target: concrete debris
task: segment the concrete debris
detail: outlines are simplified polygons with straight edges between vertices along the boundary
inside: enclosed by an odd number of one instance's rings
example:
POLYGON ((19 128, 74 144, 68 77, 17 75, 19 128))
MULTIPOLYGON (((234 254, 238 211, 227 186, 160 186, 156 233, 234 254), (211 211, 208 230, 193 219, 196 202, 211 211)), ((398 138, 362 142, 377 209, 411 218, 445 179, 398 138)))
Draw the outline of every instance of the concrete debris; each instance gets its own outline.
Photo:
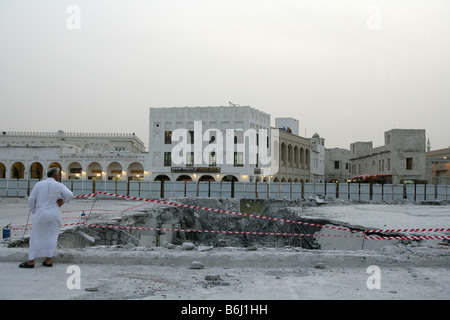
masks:
POLYGON ((79 231, 79 233, 83 238, 92 243, 95 243, 95 239, 94 237, 87 234, 81 231, 79 231))
POLYGON ((185 242, 181 245, 181 249, 184 250, 194 250, 196 247, 193 243, 189 242, 185 242))
POLYGON ((198 261, 193 261, 191 264, 190 269, 204 269, 204 267, 203 263, 202 263, 198 261))
POLYGON ((221 280, 220 275, 206 275, 205 278, 205 280, 210 281, 217 281, 221 280))
POLYGON ((197 251, 202 252, 208 251, 212 251, 213 249, 213 247, 211 246, 198 246, 197 249, 197 251))

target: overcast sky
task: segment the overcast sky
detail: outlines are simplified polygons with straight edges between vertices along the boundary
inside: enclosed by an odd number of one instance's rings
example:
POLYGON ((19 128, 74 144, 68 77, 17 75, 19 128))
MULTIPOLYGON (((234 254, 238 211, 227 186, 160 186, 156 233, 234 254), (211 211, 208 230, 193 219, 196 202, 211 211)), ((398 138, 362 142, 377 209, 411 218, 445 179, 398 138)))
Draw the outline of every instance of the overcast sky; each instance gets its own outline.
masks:
POLYGON ((149 107, 227 106, 229 101, 242 106, 248 105, 270 114, 273 126, 275 117, 292 117, 300 120, 300 136, 310 137, 316 132, 325 139, 326 148, 340 147, 349 149, 350 143, 358 141, 373 141, 375 147, 384 145, 384 132, 393 128, 425 129, 433 150, 449 147, 450 141, 450 0, 129 0, 0 0, 0 131, 44 131, 134 133, 148 146, 148 127, 149 107))

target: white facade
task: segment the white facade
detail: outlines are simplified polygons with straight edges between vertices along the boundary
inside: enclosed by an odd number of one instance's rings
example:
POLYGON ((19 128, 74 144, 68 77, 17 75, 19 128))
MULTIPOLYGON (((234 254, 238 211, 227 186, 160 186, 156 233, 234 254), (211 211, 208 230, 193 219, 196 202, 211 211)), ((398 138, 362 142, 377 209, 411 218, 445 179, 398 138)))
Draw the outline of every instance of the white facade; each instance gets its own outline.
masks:
POLYGON ((133 134, 83 133, 66 133, 62 131, 54 132, 0 132, 0 179, 22 179, 26 180, 35 179, 41 179, 45 176, 47 169, 53 166, 59 167, 62 172, 62 179, 125 180, 141 180, 145 178, 144 166, 146 154, 144 145, 140 139, 133 134))
POLYGON ((203 180, 214 181, 238 181, 249 182, 263 178, 262 164, 250 162, 249 145, 250 138, 245 138, 247 133, 261 130, 270 133, 270 115, 248 106, 219 106, 217 107, 188 107, 150 108, 149 133, 149 142, 150 148, 147 166, 151 171, 151 180, 190 181, 199 181, 203 180), (179 152, 182 144, 190 148, 183 154, 179 152), (182 137, 176 137, 175 134, 184 131, 188 134, 182 137))
POLYGON ((320 137, 316 132, 311 139, 310 137, 310 150, 311 148, 310 159, 311 163, 310 164, 311 182, 325 182, 325 152, 324 139, 320 137))

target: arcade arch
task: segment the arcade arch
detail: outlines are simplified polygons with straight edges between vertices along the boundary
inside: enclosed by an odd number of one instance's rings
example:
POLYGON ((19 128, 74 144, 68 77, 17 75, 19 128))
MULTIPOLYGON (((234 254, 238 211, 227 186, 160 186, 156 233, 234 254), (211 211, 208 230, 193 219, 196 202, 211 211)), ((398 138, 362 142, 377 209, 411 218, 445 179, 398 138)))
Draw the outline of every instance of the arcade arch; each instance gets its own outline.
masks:
POLYGON ((93 162, 89 164, 86 171, 87 179, 90 180, 101 180, 102 178, 103 171, 102 170, 102 166, 97 162, 93 162))
POLYGON ((30 167, 29 170, 29 178, 32 179, 36 179, 41 180, 43 176, 44 172, 44 170, 42 164, 38 162, 33 162, 30 167))
POLYGON ((133 162, 128 166, 127 171, 128 180, 137 180, 142 181, 144 178, 144 170, 143 165, 137 162, 133 162))
POLYGON ((19 180, 20 179, 24 179, 25 169, 25 167, 23 163, 19 162, 15 162, 11 167, 11 179, 15 179, 19 180))
POLYGON ((120 180, 122 179, 123 171, 122 165, 117 162, 113 162, 109 164, 107 170, 107 179, 110 180, 120 180))
POLYGON ((76 162, 73 162, 69 164, 67 168, 67 178, 70 179, 82 179, 82 167, 80 163, 76 162))

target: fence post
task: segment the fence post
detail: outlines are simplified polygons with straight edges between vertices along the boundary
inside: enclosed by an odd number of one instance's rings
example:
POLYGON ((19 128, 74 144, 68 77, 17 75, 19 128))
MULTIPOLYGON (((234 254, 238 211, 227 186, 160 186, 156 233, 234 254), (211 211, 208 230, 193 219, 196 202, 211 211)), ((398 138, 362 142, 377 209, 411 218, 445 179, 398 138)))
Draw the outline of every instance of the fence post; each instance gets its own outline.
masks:
POLYGON ((334 183, 336 184, 336 190, 335 195, 337 200, 339 197, 339 189, 340 183, 338 182, 334 183))
POLYGON ((437 200, 438 194, 438 186, 436 182, 435 187, 435 200, 437 200))
POLYGON ((293 196, 292 189, 292 181, 290 181, 290 199, 292 199, 292 194, 293 196))
POLYGON ((358 201, 362 200, 361 199, 361 190, 360 186, 361 188, 361 184, 359 181, 358 186, 358 201))
POLYGON ((301 198, 304 199, 304 183, 305 183, 302 179, 301 184, 301 198))

